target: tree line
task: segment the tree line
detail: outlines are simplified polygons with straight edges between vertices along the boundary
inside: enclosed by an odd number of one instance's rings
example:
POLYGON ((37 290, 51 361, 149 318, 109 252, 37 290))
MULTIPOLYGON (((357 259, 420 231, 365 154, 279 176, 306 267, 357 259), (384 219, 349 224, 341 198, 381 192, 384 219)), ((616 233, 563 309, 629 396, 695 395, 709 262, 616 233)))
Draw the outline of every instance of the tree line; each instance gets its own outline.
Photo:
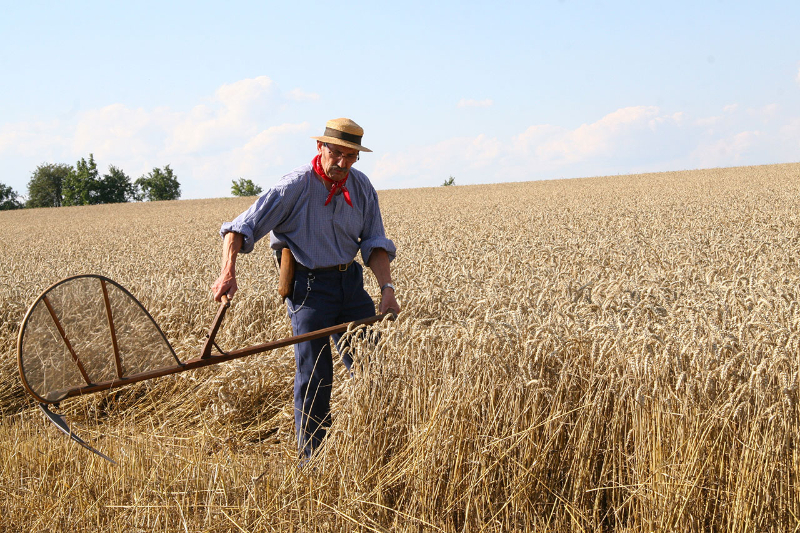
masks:
POLYGON ((10 187, 0 183, 0 210, 42 207, 52 207, 146 201, 174 200, 180 198, 180 185, 172 169, 167 164, 163 169, 156 168, 132 182, 129 176, 120 168, 110 165, 107 173, 100 175, 92 153, 87 160, 82 158, 74 165, 45 163, 38 166, 32 174, 27 186, 27 198, 23 202, 17 193, 10 187))

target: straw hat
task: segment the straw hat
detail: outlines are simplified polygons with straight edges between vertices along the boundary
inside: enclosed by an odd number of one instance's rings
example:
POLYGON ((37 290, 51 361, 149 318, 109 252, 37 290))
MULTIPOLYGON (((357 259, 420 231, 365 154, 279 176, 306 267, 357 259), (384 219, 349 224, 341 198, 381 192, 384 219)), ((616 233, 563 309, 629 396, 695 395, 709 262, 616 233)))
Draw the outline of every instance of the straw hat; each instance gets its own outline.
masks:
POLYGON ((361 145, 361 142, 364 131, 360 126, 353 121, 347 118, 330 119, 326 124, 326 128, 323 136, 310 138, 323 142, 326 142, 355 149, 360 151, 371 152, 371 150, 361 145))

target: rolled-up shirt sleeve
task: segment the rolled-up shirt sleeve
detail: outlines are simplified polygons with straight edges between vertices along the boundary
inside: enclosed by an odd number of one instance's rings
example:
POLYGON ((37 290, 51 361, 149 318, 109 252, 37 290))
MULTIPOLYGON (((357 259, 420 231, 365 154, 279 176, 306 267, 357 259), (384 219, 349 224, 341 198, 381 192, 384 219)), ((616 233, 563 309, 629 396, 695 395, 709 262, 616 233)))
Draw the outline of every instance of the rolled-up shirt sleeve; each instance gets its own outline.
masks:
POLYGON ((360 250, 364 264, 368 265, 371 254, 374 249, 384 249, 387 253, 390 261, 394 260, 396 253, 396 247, 392 240, 386 238, 382 217, 380 212, 377 194, 373 189, 371 192, 371 197, 367 204, 365 215, 363 230, 360 239, 360 250))
POLYGON ((240 253, 248 253, 252 251, 256 242, 265 236, 288 215, 296 198, 292 198, 293 188, 288 186, 285 182, 281 181, 254 202, 251 207, 232 221, 224 223, 221 227, 220 234, 223 238, 228 232, 235 232, 243 235, 243 243, 240 253))

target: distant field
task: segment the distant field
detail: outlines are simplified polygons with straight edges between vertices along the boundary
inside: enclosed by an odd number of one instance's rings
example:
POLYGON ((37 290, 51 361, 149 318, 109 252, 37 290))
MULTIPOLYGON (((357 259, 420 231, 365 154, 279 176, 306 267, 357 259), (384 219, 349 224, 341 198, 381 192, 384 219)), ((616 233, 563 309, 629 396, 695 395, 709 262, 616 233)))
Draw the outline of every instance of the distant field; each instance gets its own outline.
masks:
MULTIPOLYGON (((294 363, 291 347, 109 393, 65 401, 60 408, 78 434, 120 463, 115 467, 86 452, 46 424, 21 386, 16 367, 16 336, 27 306, 48 286, 66 276, 92 272, 117 280, 144 303, 184 361, 195 356, 216 309, 208 290, 219 271, 219 225, 245 209, 253 199, 223 199, 0 212, 0 522, 11 531, 564 531, 793 531, 800 527, 800 427, 797 402, 800 373, 800 163, 600 178, 386 191, 379 194, 387 232, 399 249, 393 271, 403 312, 396 323, 384 325, 380 344, 355 343, 358 370, 351 379, 340 365, 334 392, 334 427, 311 467, 300 472, 296 464, 291 400, 294 363)), ((261 244, 237 262, 240 288, 218 340, 224 348, 238 348, 292 334, 276 289, 277 277, 266 242, 261 244)), ((367 273, 369 291, 377 298, 375 280, 367 273)))

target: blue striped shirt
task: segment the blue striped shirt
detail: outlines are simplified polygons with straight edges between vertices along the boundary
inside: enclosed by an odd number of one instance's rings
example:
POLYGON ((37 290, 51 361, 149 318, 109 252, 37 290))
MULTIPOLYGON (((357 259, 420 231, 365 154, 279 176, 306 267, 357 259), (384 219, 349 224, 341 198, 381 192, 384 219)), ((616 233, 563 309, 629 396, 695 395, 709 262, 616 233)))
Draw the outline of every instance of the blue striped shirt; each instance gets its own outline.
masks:
POLYGON ((283 177, 248 209, 234 220, 223 224, 220 231, 222 236, 231 231, 242 234, 244 238, 240 253, 250 253, 256 242, 271 232, 271 247, 276 250, 288 246, 298 262, 311 269, 327 267, 351 262, 360 249, 364 264, 368 264, 372 251, 378 247, 387 251, 391 262, 397 252, 394 243, 386 238, 376 191, 365 174, 351 167, 346 184, 353 206, 349 206, 341 193, 334 196, 328 206, 324 205, 329 193, 324 184, 315 176, 311 163, 297 168, 283 177))

